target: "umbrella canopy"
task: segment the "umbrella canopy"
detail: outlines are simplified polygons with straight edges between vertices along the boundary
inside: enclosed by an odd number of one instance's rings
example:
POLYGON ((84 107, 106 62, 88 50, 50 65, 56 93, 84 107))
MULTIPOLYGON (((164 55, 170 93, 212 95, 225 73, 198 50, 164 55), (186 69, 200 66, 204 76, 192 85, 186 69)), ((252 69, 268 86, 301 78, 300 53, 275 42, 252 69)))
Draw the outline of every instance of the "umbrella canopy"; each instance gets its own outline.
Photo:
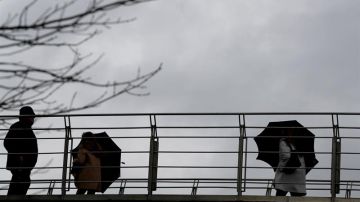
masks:
POLYGON ((288 120, 290 121, 270 122, 266 127, 259 135, 254 138, 256 143, 258 147, 258 154, 257 159, 265 162, 272 166, 275 172, 278 165, 279 159, 279 142, 281 138, 291 135, 294 141, 294 144, 298 152, 303 152, 305 162, 306 170, 307 174, 318 162, 315 156, 314 149, 314 143, 315 135, 310 131, 295 120, 288 120), (285 133, 283 129, 287 129, 285 133))
MULTIPOLYGON (((120 177, 121 152, 121 150, 112 139, 108 136, 106 132, 101 132, 103 133, 94 133, 94 138, 101 148, 101 152, 99 156, 101 163, 101 192, 105 192, 108 187, 116 180, 120 177)), ((79 149, 79 147, 83 140, 81 140, 79 144, 76 148, 71 151, 73 158, 77 158, 77 152, 79 149)))

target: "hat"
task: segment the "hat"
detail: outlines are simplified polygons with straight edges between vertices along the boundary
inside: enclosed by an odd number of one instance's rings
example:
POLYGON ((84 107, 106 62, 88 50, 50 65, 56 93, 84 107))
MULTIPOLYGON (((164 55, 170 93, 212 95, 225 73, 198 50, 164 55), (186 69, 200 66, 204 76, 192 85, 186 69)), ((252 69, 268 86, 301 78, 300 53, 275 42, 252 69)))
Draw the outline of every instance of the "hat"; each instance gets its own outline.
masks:
POLYGON ((20 115, 35 115, 34 111, 33 110, 30 106, 25 106, 21 108, 20 111, 20 115))

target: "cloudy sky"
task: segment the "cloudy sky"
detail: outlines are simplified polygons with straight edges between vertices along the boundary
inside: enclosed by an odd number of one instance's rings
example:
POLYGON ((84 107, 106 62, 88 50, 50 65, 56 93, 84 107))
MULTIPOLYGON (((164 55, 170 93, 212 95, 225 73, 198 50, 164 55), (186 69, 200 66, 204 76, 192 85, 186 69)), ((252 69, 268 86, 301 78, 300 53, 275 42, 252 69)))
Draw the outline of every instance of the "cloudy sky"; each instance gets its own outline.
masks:
MULTIPOLYGON (((135 75, 139 66, 142 72, 152 71, 162 63, 163 68, 147 85, 150 96, 140 97, 125 95, 83 113, 118 113, 205 112, 359 112, 360 95, 358 92, 360 72, 360 23, 360 1, 352 0, 300 0, 296 1, 280 0, 170 0, 158 0, 119 9, 111 15, 129 19, 136 17, 135 21, 112 27, 81 47, 82 51, 105 55, 98 65, 98 71, 93 74, 107 80, 121 80, 135 75)), ((61 63, 61 58, 58 54, 48 55, 42 62, 50 64, 61 63)), ((237 145, 226 140, 218 144, 221 149, 228 147, 235 151, 237 145)), ((2 13, 18 6, 7 2, 0 9, 2 13)), ((78 103, 86 102, 88 90, 79 88, 83 96, 79 98, 78 103)), ((318 143, 318 147, 328 151, 328 147, 318 143)), ((191 163, 199 160, 190 158, 191 163)), ((208 162, 213 162, 215 158, 211 158, 208 162)), ((308 120, 305 125, 313 123, 308 120)), ((319 164, 324 167, 328 164, 319 164)), ((139 150, 147 150, 140 147, 139 150)))
MULTIPOLYGON (((147 84, 151 97, 137 97, 126 95, 87 112, 238 112, 331 111, 358 112, 359 95, 355 92, 359 85, 359 24, 356 20, 359 16, 359 2, 354 0, 313 1, 309 0, 290 1, 280 0, 239 1, 235 0, 158 0, 121 8, 109 14, 110 16, 137 20, 115 26, 109 29, 102 30, 102 34, 80 47, 83 54, 105 55, 97 67, 97 71, 101 71, 101 76, 96 72, 91 75, 100 79, 121 81, 136 75, 138 67, 144 74, 163 64, 163 70, 147 84)), ((57 50, 49 50, 38 51, 31 58, 31 62, 45 65, 61 65, 67 56, 57 50), (36 61, 32 58, 43 58, 36 61)), ((27 1, 2 1, 1 16, 5 18, 8 12, 15 13, 27 1)), ((77 104, 85 103, 89 98, 86 91, 78 96, 77 104)), ((34 11, 39 12, 51 3, 47 1, 40 1, 34 11)))
MULTIPOLYGON (((357 20, 360 16, 358 1, 240 1, 231 0, 219 1, 211 0, 207 1, 196 0, 192 1, 156 1, 122 9, 118 12, 126 18, 137 17, 136 21, 113 28, 98 38, 102 43, 95 43, 92 50, 106 53, 103 66, 113 66, 140 67, 145 71, 156 67, 159 63, 163 62, 163 69, 148 85, 151 96, 143 98, 125 96, 111 103, 107 104, 96 110, 106 111, 108 106, 116 106, 117 112, 255 112, 314 111, 339 111, 354 112, 358 111, 359 95, 355 92, 359 86, 359 60, 360 29, 357 20)), ((116 68, 115 72, 122 74, 123 68, 116 68)))

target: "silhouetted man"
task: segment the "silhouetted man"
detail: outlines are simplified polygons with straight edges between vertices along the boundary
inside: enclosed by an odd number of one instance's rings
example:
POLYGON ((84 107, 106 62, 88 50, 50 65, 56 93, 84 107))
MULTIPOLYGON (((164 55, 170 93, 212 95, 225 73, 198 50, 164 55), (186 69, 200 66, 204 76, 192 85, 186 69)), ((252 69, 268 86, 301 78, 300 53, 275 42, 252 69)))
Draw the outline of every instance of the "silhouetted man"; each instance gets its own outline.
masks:
POLYGON ((37 161, 38 155, 38 149, 37 140, 35 135, 31 128, 34 122, 35 114, 32 108, 28 106, 20 108, 20 115, 25 115, 19 117, 19 121, 13 124, 10 128, 4 140, 4 146, 8 152, 7 163, 6 168, 11 171, 12 177, 8 191, 8 195, 26 195, 27 192, 30 186, 30 177, 31 171, 34 167, 37 161))

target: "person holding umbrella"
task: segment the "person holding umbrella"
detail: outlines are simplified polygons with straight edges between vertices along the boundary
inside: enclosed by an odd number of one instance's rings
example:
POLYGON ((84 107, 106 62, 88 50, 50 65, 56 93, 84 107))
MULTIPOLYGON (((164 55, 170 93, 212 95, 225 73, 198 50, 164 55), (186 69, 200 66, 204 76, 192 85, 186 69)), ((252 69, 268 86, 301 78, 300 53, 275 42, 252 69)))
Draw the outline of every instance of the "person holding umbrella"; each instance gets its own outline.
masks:
POLYGON ((74 161, 74 163, 71 171, 75 178, 75 184, 78 189, 77 194, 84 194, 87 190, 89 194, 93 194, 95 191, 104 193, 111 185, 115 181, 120 177, 121 159, 121 150, 108 134, 106 132, 96 133, 87 132, 82 135, 82 139, 77 147, 70 151, 74 161))
POLYGON ((269 164, 275 172, 274 186, 277 191, 276 196, 285 196, 289 191, 292 196, 306 196, 306 176, 318 162, 315 155, 314 146, 315 135, 296 120, 287 120, 289 121, 269 122, 266 128, 257 136, 254 139, 259 150, 257 158, 269 164))
POLYGON ((83 195, 87 190, 87 194, 95 194, 96 191, 101 191, 101 167, 100 154, 101 149, 99 145, 96 141, 94 134, 90 132, 86 132, 82 134, 82 139, 79 145, 77 152, 74 156, 73 167, 72 173, 75 179, 75 185, 78 189, 76 193, 78 195, 83 195))
POLYGON ((290 192, 291 196, 306 196, 306 174, 304 156, 300 153, 296 153, 296 148, 295 144, 296 138, 293 137, 293 133, 295 129, 282 129, 281 132, 284 133, 282 136, 287 136, 280 139, 279 144, 279 159, 278 166, 276 170, 274 182, 274 187, 276 190, 276 196, 286 196, 287 193, 290 192))

